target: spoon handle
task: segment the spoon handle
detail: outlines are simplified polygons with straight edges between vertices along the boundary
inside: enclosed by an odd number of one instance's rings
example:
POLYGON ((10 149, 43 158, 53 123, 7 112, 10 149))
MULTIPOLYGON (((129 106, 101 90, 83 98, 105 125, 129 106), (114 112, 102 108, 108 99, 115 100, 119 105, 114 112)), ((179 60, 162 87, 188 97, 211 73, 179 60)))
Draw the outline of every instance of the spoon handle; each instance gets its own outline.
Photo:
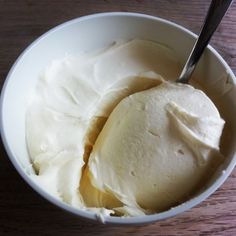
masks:
POLYGON ((202 28, 199 36, 186 63, 183 69, 179 78, 178 78, 176 82, 184 83, 188 83, 190 77, 194 70, 196 65, 202 54, 204 50, 211 38, 217 27, 221 21, 226 12, 233 0, 212 0, 211 4, 208 11, 204 24, 202 28))

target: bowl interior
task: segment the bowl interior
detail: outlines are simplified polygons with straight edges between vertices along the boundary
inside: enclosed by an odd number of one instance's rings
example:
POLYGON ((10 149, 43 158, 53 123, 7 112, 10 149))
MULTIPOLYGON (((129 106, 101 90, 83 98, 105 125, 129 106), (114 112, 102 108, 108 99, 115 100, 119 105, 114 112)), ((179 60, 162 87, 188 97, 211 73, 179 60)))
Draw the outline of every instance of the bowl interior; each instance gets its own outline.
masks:
MULTIPOLYGON (((44 192, 32 184, 26 173, 33 171, 27 151, 25 136, 25 113, 31 96, 40 74, 52 60, 62 58, 67 54, 77 54, 109 46, 115 41, 120 39, 127 40, 137 38, 155 41, 166 45, 174 50, 181 63, 184 63, 194 43, 195 36, 188 31, 172 23, 156 18, 138 14, 122 13, 110 13, 106 14, 98 14, 73 20, 53 29, 41 37, 25 50, 14 65, 9 74, 2 93, 2 101, 1 114, 2 124, 1 131, 4 143, 8 153, 13 163, 24 178, 38 191, 44 192)), ((202 198, 196 198, 195 202, 184 208, 179 209, 180 212, 196 204, 205 198, 219 186, 231 171, 235 163, 236 124, 235 120, 236 114, 236 99, 235 78, 231 70, 219 55, 210 46, 204 54, 195 72, 195 78, 201 84, 208 94, 215 102, 223 117, 226 121, 226 130, 224 133, 225 140, 222 144, 223 151, 226 156, 225 162, 221 168, 226 169, 224 178, 221 172, 217 172, 208 185, 213 186, 211 192, 207 192, 202 198)), ((174 215, 178 213, 178 207, 175 209, 170 209, 166 215, 157 214, 144 219, 140 218, 126 219, 126 223, 132 223, 149 222, 174 215)), ((87 213, 83 215, 80 210, 74 210, 60 203, 56 204, 79 215, 95 219, 94 213, 87 213)), ((123 223, 124 219, 107 219, 108 222, 119 223, 123 223)), ((49 198, 45 192, 43 195, 49 198)))

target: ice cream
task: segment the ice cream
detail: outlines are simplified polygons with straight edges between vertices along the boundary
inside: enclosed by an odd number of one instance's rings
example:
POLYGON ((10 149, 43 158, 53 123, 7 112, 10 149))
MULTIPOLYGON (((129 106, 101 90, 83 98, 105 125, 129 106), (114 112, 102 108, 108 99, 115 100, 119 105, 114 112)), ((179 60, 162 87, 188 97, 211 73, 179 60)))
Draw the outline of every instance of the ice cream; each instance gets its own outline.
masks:
MULTIPOLYGON (((102 192, 108 192, 114 196, 125 205, 134 209, 138 209, 142 208, 144 212, 159 212, 185 200, 199 185, 221 157, 218 153, 219 149, 219 142, 224 122, 220 117, 218 112, 215 106, 205 94, 189 85, 185 85, 167 82, 164 82, 160 85, 151 89, 131 95, 121 101, 113 111, 96 141, 88 163, 89 174, 92 184, 102 192)), ((91 194, 91 198, 96 197, 91 194)))
POLYGON ((67 56, 63 59, 52 62, 42 75, 39 82, 26 115, 26 136, 29 154, 36 172, 32 177, 42 188, 55 197, 75 207, 86 210, 93 211, 101 215, 111 215, 132 216, 162 211, 182 201, 196 189, 210 168, 219 162, 219 141, 224 123, 214 105, 204 93, 187 85, 175 85, 162 79, 174 80, 180 72, 180 66, 173 51, 166 47, 149 41, 139 40, 133 40, 128 42, 116 44, 107 49, 76 56, 67 56))

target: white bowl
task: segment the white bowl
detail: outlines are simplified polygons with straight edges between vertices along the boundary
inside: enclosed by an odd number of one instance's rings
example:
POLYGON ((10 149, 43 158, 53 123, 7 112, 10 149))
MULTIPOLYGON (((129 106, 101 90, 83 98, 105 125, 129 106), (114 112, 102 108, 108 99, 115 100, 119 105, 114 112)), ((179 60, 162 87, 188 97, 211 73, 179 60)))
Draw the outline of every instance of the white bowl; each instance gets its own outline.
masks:
MULTIPOLYGON (((30 45, 20 56, 12 67, 8 75, 2 90, 1 99, 1 131, 2 139, 9 157, 11 161, 19 173, 23 178, 35 191, 55 205, 78 216, 89 219, 98 220, 96 214, 74 208, 58 200, 51 196, 35 183, 31 179, 28 174, 33 170, 29 167, 30 161, 27 151, 25 136, 25 115, 28 99, 35 86, 41 71, 54 59, 63 58, 66 53, 73 54, 93 50, 107 46, 118 39, 129 39, 138 38, 156 41, 164 44, 173 49, 179 56, 179 60, 184 63, 193 45, 196 35, 180 26, 165 20, 155 17, 140 14, 130 13, 105 13, 87 16, 72 20, 56 27, 43 35, 30 45)), ((232 88, 230 92, 226 93, 217 105, 223 117, 226 121, 230 135, 230 139, 226 143, 224 153, 226 157, 224 162, 202 191, 197 194, 194 198, 178 206, 161 213, 145 216, 125 218, 115 217, 105 217, 104 223, 123 224, 136 224, 152 222, 174 216, 189 209, 204 200, 218 188, 226 179, 234 168, 236 161, 235 149, 236 137, 236 124, 235 120, 236 114, 236 79, 233 73, 227 64, 217 52, 213 48, 209 46, 195 72, 195 78, 204 78, 204 82, 206 91, 218 79, 223 82, 226 77, 231 83, 232 88)), ((223 86, 219 86, 214 93, 219 93, 223 86)), ((228 133, 224 134, 227 138, 228 133)))

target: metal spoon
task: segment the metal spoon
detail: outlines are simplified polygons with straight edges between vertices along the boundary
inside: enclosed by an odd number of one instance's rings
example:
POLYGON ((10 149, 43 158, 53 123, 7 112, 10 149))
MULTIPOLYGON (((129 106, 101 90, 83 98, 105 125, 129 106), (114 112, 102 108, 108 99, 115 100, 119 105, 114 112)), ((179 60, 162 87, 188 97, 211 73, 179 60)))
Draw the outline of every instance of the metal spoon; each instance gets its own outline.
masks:
POLYGON ((175 81, 177 82, 184 83, 188 83, 189 80, 194 70, 196 65, 200 58, 203 52, 211 38, 217 27, 221 21, 227 10, 231 4, 233 0, 212 0, 211 4, 210 6, 204 23, 199 36, 186 63, 181 73, 179 78, 175 81))

